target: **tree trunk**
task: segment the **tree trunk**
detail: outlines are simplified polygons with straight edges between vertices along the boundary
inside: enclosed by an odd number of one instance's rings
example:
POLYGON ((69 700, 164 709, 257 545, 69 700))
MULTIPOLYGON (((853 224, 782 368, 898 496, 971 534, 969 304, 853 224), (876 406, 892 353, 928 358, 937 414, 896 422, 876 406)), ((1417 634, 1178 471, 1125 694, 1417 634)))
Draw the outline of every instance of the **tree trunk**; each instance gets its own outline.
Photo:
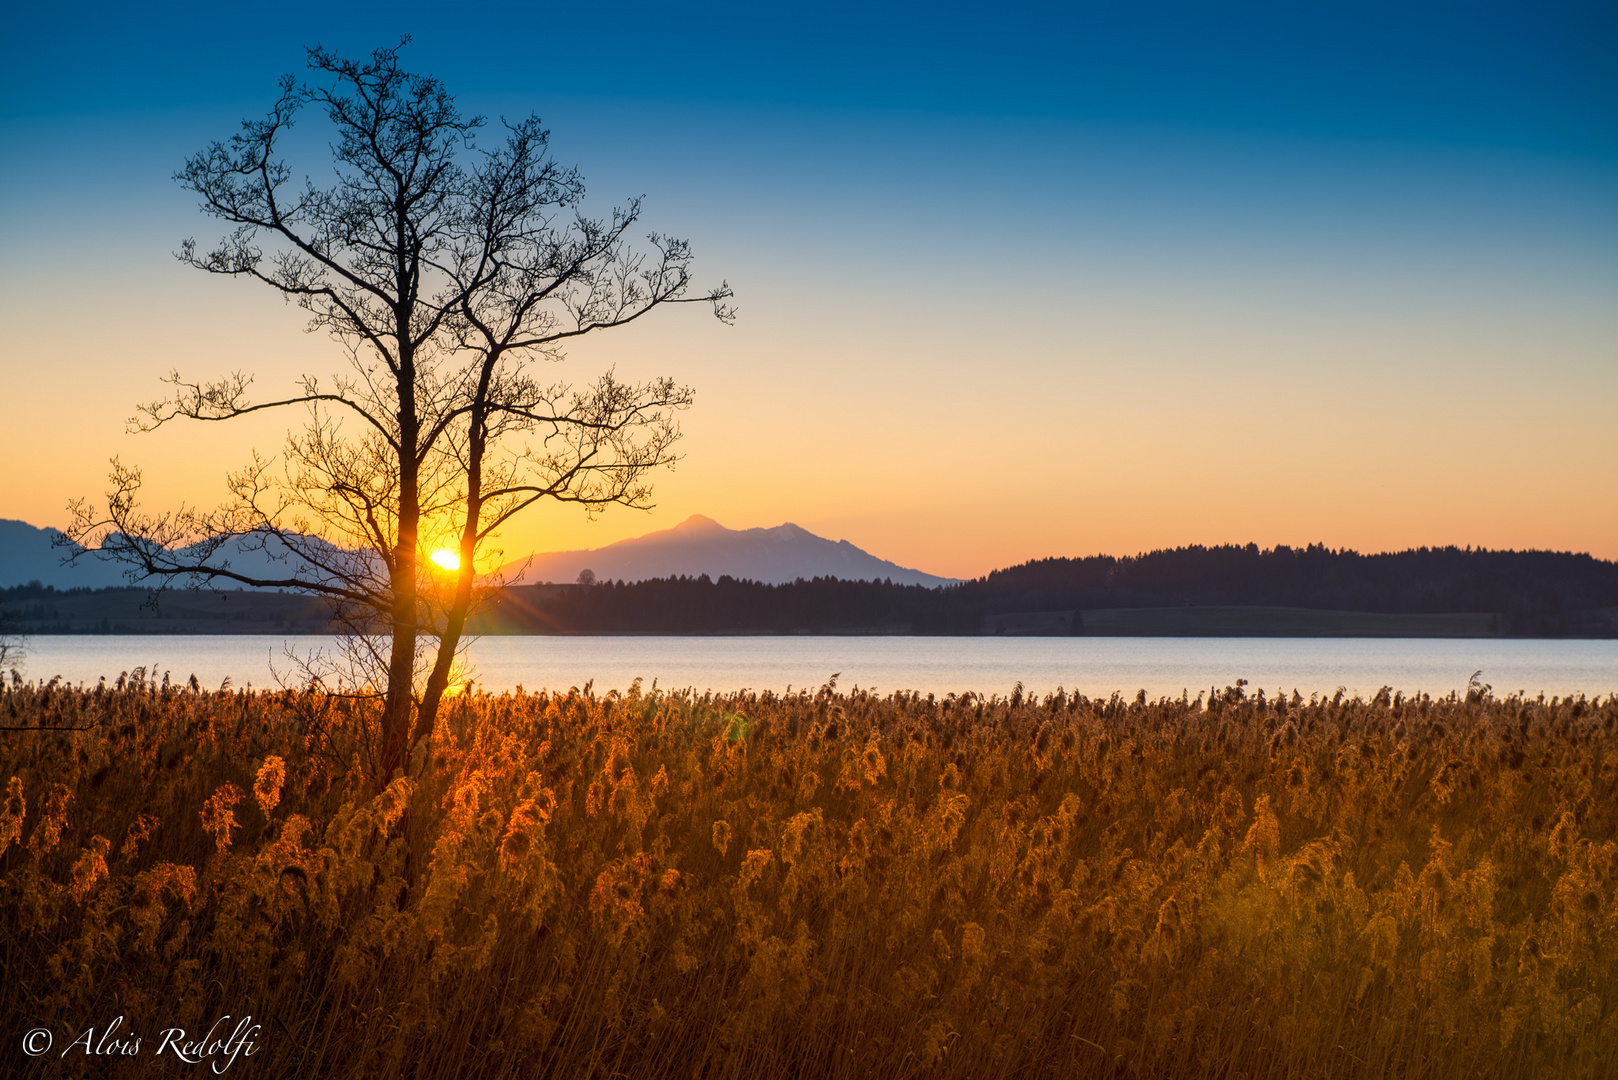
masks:
MULTIPOLYGON (((414 706, 413 691, 414 664, 418 630, 417 589, 420 501, 420 468, 417 452, 420 430, 416 408, 414 357, 410 342, 410 303, 398 307, 396 340, 400 343, 397 388, 399 403, 399 495, 398 528, 391 578, 393 605, 391 616, 392 646, 382 728, 382 755, 378 789, 385 787, 407 763, 414 706)), ((408 297, 408 280, 401 259, 400 294, 408 297)), ((405 235, 402 221, 399 234, 405 235)))
POLYGON ((481 412, 475 412, 473 416, 467 506, 460 546, 460 560, 454 597, 448 611, 433 669, 429 677, 419 711, 413 741, 429 738, 433 734, 439 705, 447 687, 458 645, 470 607, 472 586, 475 578, 475 561, 478 525, 481 513, 481 461, 485 445, 481 430, 481 412))
POLYGON ((392 615, 392 643, 382 726, 382 756, 378 787, 385 787, 405 764, 409 749, 409 737, 414 703, 412 694, 416 640, 415 585, 415 523, 406 532, 401 519, 400 540, 395 550, 395 568, 393 576, 394 605, 392 615))
POLYGON ((413 743, 432 736, 435 727, 437 711, 447 687, 459 641, 462 635, 471 599, 473 544, 462 542, 462 561, 455 594, 440 641, 434 666, 427 682, 422 701, 417 713, 417 721, 412 739, 413 743))
POLYGON ((471 592, 475 576, 475 558, 482 504, 481 467, 487 445, 486 406, 490 381, 502 351, 494 348, 484 361, 469 423, 468 465, 465 516, 460 545, 460 558, 454 598, 446 615, 446 622, 433 668, 426 686, 414 734, 415 742, 431 737, 434 731, 437 712, 448 681, 471 602, 471 592))

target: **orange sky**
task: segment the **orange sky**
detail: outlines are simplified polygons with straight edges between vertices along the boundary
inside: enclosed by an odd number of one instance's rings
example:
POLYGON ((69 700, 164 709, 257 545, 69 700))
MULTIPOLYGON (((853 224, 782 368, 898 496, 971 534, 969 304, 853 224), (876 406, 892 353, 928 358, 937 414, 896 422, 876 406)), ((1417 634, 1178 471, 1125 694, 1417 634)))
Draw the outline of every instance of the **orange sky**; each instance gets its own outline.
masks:
MULTIPOLYGON (((659 479, 655 513, 614 510, 592 524, 570 506, 534 512, 505 533, 506 554, 604 545, 703 513, 732 528, 794 523, 924 572, 964 577, 1045 555, 1123 554, 1190 543, 1322 544, 1371 551, 1446 544, 1618 553, 1618 190, 1606 168, 1542 158, 1182 135, 1120 137, 1062 125, 974 128, 974 146, 1005 166, 994 206, 973 202, 974 181, 949 174, 950 144, 920 121, 761 113, 709 124, 683 118, 686 155, 671 173, 656 141, 659 119, 566 144, 598 192, 647 190, 646 224, 693 239, 699 285, 729 279, 741 311, 733 328, 688 305, 574 347, 563 373, 582 381, 611 364, 626 378, 666 373, 697 388, 678 470, 659 479), (731 158, 704 174, 701 150, 750 123, 777 147, 768 169, 731 158), (865 163, 846 175, 823 167, 830 160, 865 163)), ((264 287, 189 271, 171 258, 181 237, 214 235, 163 168, 231 125, 232 105, 188 124, 152 154, 147 179, 118 199, 41 204, 21 215, 17 184, 8 189, 8 258, 0 268, 0 370, 8 411, 0 436, 0 516, 60 526, 69 497, 100 493, 112 454, 145 466, 151 506, 219 500, 225 470, 280 442, 291 416, 123 435, 123 422, 172 366, 197 377, 247 369, 267 396, 302 371, 333 372, 343 358, 264 287), (69 226, 97 238, 93 246, 62 242, 69 226)), ((575 104, 578 130, 608 130, 575 104)))
MULTIPOLYGON (((902 311, 888 329, 806 320, 817 298, 744 279, 742 320, 728 329, 687 307, 572 352, 568 367, 585 375, 613 362, 625 376, 667 371, 697 386, 678 470, 659 479, 655 512, 611 511, 592 524, 570 506, 531 513, 503 537, 508 554, 599 545, 705 514, 734 529, 790 521, 927 573, 966 577, 1043 555, 1119 554, 1191 542, 1325 543, 1368 551, 1441 544, 1569 549, 1618 558, 1618 427, 1612 421, 1617 364, 1585 372, 1521 364, 1519 356, 1598 355, 1606 343, 1564 326, 1561 340, 1486 312, 1440 341, 1424 328, 1373 322, 1327 342, 1310 323, 1228 321, 1214 333, 1197 313, 1102 310, 1075 300, 1071 322, 942 334, 920 313, 902 311)), ((88 316, 84 333, 58 336, 54 317, 14 327, 8 349, 42 362, 7 365, 7 396, 24 403, 0 433, 0 456, 9 464, 0 515, 59 525, 67 495, 99 493, 111 454, 144 464, 153 506, 218 499, 224 470, 244 460, 250 446, 277 447, 290 415, 125 436, 121 424, 170 364, 195 373, 243 367, 271 389, 304 365, 318 371, 337 362, 329 344, 301 334, 299 316, 248 286, 157 266, 152 277, 88 316), (62 377, 67 370, 95 372, 87 384, 62 377)))

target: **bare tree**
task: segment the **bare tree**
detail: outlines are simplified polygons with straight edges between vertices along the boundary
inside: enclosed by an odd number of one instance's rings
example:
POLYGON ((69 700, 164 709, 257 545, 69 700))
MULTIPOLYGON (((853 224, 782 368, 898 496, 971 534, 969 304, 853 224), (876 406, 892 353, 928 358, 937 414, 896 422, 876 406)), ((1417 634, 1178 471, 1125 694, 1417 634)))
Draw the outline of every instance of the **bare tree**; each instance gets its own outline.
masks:
POLYGON ((324 594, 354 631, 384 631, 386 680, 378 766, 381 784, 407 763, 410 748, 431 735, 466 620, 482 597, 478 557, 498 527, 543 498, 580 504, 590 514, 610 504, 649 507, 651 472, 675 462, 676 413, 691 404, 691 390, 668 379, 626 384, 608 372, 583 389, 538 377, 538 363, 560 361, 567 340, 629 323, 666 304, 702 302, 726 323, 734 318, 727 284, 692 296, 688 245, 654 233, 643 251, 628 243, 641 214, 638 199, 600 220, 581 215, 582 179, 552 159, 538 118, 503 124, 503 140, 491 150, 475 144, 485 119, 463 117, 438 79, 401 71, 397 55, 408 39, 361 62, 310 49, 314 84, 284 77, 272 112, 188 160, 176 179, 232 230, 212 249, 185 241, 179 258, 206 272, 257 279, 310 312, 309 330, 326 332, 346 350, 347 370, 327 380, 305 375, 291 396, 254 403, 244 373, 196 383, 171 372, 167 397, 142 407, 131 428, 147 432, 177 418, 220 422, 266 409, 302 406, 309 420, 289 438, 279 461, 260 455, 228 479, 231 499, 218 510, 146 514, 137 507, 140 472, 115 461, 104 514, 81 500, 73 505, 72 542, 119 557, 160 582, 230 581, 324 594), (311 106, 332 126, 335 179, 295 183, 283 149, 294 121, 311 106), (248 573, 230 567, 231 547, 252 546, 285 563, 285 574, 248 573), (457 553, 436 567, 427 556, 446 550, 457 553))

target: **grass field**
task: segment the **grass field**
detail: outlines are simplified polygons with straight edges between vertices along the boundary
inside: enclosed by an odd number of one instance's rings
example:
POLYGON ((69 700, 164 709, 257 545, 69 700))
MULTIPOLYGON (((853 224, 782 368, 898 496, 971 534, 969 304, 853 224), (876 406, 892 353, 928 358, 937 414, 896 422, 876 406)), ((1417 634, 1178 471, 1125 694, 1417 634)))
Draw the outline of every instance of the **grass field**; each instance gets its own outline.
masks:
POLYGON ((1468 698, 1268 699, 1232 687, 1212 701, 837 694, 703 696, 546 694, 461 697, 449 710, 432 760, 382 786, 371 772, 373 703, 311 694, 201 693, 132 678, 109 690, 12 685, 0 693, 0 1018, 0 1071, 22 1076, 195 1075, 197 1067, 155 1053, 162 1028, 202 1032, 221 1016, 254 1016, 253 1053, 230 1066, 234 1075, 350 1077, 1455 1077, 1607 1077, 1618 1059, 1618 701, 1468 698), (141 1046, 128 1055, 88 1055, 107 1027, 119 1015, 141 1046), (53 1033, 54 1050, 30 1059, 18 1041, 36 1027, 53 1033))

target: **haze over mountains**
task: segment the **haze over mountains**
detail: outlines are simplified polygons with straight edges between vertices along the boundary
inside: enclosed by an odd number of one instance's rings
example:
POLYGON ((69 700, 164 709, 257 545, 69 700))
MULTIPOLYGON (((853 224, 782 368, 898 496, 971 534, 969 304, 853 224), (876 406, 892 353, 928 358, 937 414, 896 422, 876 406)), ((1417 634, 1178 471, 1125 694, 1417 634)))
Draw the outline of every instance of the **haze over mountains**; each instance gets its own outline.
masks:
POLYGON ((34 581, 60 589, 76 587, 101 588, 128 585, 119 566, 90 559, 81 560, 81 565, 66 567, 61 565, 62 551, 52 546, 55 530, 37 528, 19 520, 0 519, 0 588, 21 585, 34 581))
MULTIPOLYGON (((145 584, 150 582, 132 582, 127 575, 128 565, 86 554, 73 565, 62 565, 64 550, 53 545, 57 530, 36 527, 21 521, 0 518, 0 589, 37 582, 60 589, 82 588, 97 589, 145 584)), ((257 550, 249 543, 234 540, 210 560, 211 565, 220 566, 228 563, 231 570, 263 579, 285 579, 291 577, 298 563, 292 558, 274 559, 267 551, 257 550)), ((222 591, 245 588, 240 583, 219 579, 214 586, 222 591)))
MULTIPOLYGON (((992 572, 970 582, 955 582, 902 567, 792 525, 735 531, 698 516, 674 528, 592 550, 544 554, 505 566, 510 585, 477 620, 476 633, 713 633, 1116 634, 1275 636, 1618 636, 1618 562, 1565 552, 1430 548, 1364 555, 1348 549, 1196 545, 1123 557, 1046 558, 992 572), (582 570, 591 570, 594 584, 580 583, 582 570)), ((143 606, 148 590, 121 577, 117 565, 90 561, 77 568, 62 567, 49 530, 0 520, 0 614, 16 633, 332 633, 328 611, 318 599, 252 589, 170 593, 158 612, 143 606)), ((253 550, 229 550, 233 568, 263 577, 286 578, 292 567, 253 550)))
MULTIPOLYGON (((539 554, 510 562, 501 569, 517 583, 574 582, 586 568, 599 580, 642 581, 650 578, 724 576, 772 584, 822 577, 936 587, 957 580, 923 573, 876 557, 845 541, 831 541, 792 524, 735 531, 699 514, 674 527, 596 549, 539 554)), ((60 589, 129 586, 122 565, 87 557, 74 566, 61 565, 62 550, 51 545, 56 532, 13 520, 0 520, 0 589, 36 581, 60 589)), ((228 553, 232 569, 251 575, 282 578, 290 575, 288 563, 271 561, 262 551, 238 550, 228 553)))
POLYGON ((674 577, 723 576, 769 584, 785 584, 800 579, 834 577, 847 581, 891 581, 897 585, 941 586, 958 580, 935 576, 875 557, 845 540, 834 541, 815 535, 790 522, 772 528, 730 529, 709 518, 695 514, 677 526, 595 549, 539 554, 506 565, 514 583, 573 583, 586 568, 599 580, 637 581, 674 577))
MULTIPOLYGON (((503 566, 508 588, 485 632, 732 633, 736 632, 1107 633, 1610 636, 1618 632, 1618 563, 1566 552, 1431 548, 1368 555, 1323 547, 1193 546, 1125 556, 1038 559, 962 583, 898 566, 842 541, 827 540, 792 524, 735 531, 698 515, 673 528, 590 550, 541 554, 503 566), (578 584, 583 570, 591 570, 592 588, 578 584)), ((118 597, 144 599, 144 587, 55 599, 25 586, 33 580, 60 589, 128 586, 117 565, 84 558, 78 567, 63 567, 50 530, 0 520, 0 589, 26 632, 103 632, 136 623, 118 597)), ((263 591, 232 592, 228 604, 211 604, 170 606, 163 628, 230 633, 256 621, 312 633, 326 626, 319 610, 275 605, 285 598, 263 591), (220 619, 245 624, 218 630, 220 619)), ((221 552, 238 572, 284 580, 293 567, 237 545, 221 552)))

